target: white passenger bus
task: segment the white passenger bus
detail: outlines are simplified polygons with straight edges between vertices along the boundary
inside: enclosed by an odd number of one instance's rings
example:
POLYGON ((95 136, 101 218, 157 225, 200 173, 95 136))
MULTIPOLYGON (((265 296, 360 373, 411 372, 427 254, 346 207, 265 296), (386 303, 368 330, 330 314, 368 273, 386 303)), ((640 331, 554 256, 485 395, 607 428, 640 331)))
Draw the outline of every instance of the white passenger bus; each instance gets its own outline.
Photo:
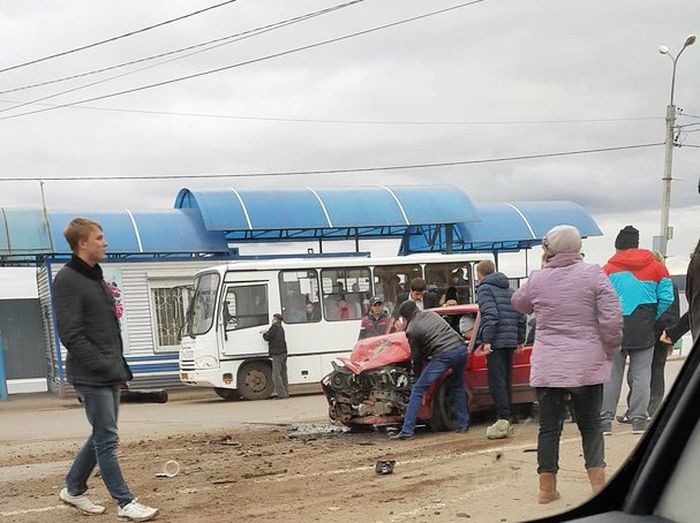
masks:
POLYGON ((288 352, 289 385, 318 384, 324 375, 332 371, 331 361, 340 356, 349 355, 358 337, 361 319, 366 314, 371 296, 380 295, 390 313, 407 297, 410 281, 416 277, 425 278, 429 293, 436 306, 449 298, 461 303, 474 303, 474 265, 487 255, 451 255, 429 254, 384 258, 357 257, 317 258, 234 262, 201 271, 195 276, 194 293, 189 305, 179 358, 180 380, 187 385, 213 388, 223 399, 261 399, 271 396, 273 389, 267 343, 261 337, 275 312, 283 314, 288 352))

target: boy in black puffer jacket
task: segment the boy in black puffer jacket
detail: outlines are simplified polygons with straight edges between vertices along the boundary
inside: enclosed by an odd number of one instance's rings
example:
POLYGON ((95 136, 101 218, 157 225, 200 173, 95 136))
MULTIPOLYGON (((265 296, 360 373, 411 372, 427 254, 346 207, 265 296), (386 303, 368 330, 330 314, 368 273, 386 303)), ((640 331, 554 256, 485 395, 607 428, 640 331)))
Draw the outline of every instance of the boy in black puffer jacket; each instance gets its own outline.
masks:
POLYGON ((489 391, 494 403, 497 421, 504 430, 498 432, 508 435, 510 427, 502 427, 510 422, 511 414, 510 408, 513 352, 521 349, 525 341, 526 317, 514 309, 511 303, 511 298, 514 291, 510 287, 508 278, 502 273, 495 271, 494 263, 488 260, 477 263, 476 270, 479 283, 476 294, 481 316, 478 337, 481 341, 487 357, 489 391))

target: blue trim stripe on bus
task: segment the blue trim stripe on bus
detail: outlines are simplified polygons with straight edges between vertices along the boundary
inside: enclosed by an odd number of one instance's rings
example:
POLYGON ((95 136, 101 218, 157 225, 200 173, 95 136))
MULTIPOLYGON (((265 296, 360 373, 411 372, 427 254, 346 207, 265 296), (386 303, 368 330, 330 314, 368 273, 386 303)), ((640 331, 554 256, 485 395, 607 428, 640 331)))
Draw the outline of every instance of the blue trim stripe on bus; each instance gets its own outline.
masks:
POLYGON ((125 355, 126 360, 130 363, 146 362, 151 361, 168 361, 172 360, 177 361, 179 356, 179 352, 170 352, 168 353, 157 354, 149 355, 125 355))
POLYGON ((175 363, 162 364, 146 365, 130 366, 132 373, 136 375, 138 374, 154 372, 179 372, 179 365, 176 361, 175 363))

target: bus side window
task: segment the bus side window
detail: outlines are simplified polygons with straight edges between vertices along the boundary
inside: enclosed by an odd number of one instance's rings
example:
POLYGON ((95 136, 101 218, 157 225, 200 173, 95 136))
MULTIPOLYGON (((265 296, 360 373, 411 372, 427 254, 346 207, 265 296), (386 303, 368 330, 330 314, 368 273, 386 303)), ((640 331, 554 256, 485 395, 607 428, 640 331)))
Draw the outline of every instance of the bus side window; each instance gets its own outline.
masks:
POLYGON ((321 271, 323 297, 323 304, 325 319, 329 321, 359 320, 368 308, 369 296, 371 292, 369 268, 363 267, 351 268, 325 269, 321 271))
POLYGON ((383 299, 387 310, 391 314, 394 308, 400 305, 400 303, 408 298, 408 288, 412 279, 423 276, 421 266, 417 264, 412 265, 380 266, 374 267, 374 294, 383 299))
POLYGON ((425 265, 426 281, 429 291, 434 293, 440 305, 448 304, 460 304, 473 303, 473 298, 471 294, 471 264, 462 262, 460 263, 430 263, 425 265))
POLYGON ((226 331, 230 331, 259 326, 266 325, 269 319, 268 297, 267 285, 255 284, 257 285, 245 285, 228 287, 226 291, 225 298, 222 307, 222 317, 226 331))
POLYGON ((316 270, 311 269, 307 270, 296 270, 280 271, 279 276, 281 311, 284 321, 289 324, 302 323, 311 323, 320 321, 321 317, 319 294, 318 275, 316 270))

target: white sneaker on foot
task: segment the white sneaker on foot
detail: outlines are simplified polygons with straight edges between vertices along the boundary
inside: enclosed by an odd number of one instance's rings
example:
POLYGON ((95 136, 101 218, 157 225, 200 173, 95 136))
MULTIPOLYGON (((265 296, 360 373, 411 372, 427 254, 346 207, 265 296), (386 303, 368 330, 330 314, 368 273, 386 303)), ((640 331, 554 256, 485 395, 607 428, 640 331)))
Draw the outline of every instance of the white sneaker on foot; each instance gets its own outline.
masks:
POLYGON ((102 514, 107 510, 104 506, 96 504, 89 500, 87 496, 83 494, 76 496, 70 495, 66 487, 59 492, 59 499, 65 503, 75 507, 85 514, 94 515, 102 514))
POLYGON ((118 515, 120 518, 124 518, 139 522, 148 521, 155 517, 158 513, 158 509, 154 508, 138 503, 135 498, 131 503, 123 507, 119 507, 118 511, 118 515))

